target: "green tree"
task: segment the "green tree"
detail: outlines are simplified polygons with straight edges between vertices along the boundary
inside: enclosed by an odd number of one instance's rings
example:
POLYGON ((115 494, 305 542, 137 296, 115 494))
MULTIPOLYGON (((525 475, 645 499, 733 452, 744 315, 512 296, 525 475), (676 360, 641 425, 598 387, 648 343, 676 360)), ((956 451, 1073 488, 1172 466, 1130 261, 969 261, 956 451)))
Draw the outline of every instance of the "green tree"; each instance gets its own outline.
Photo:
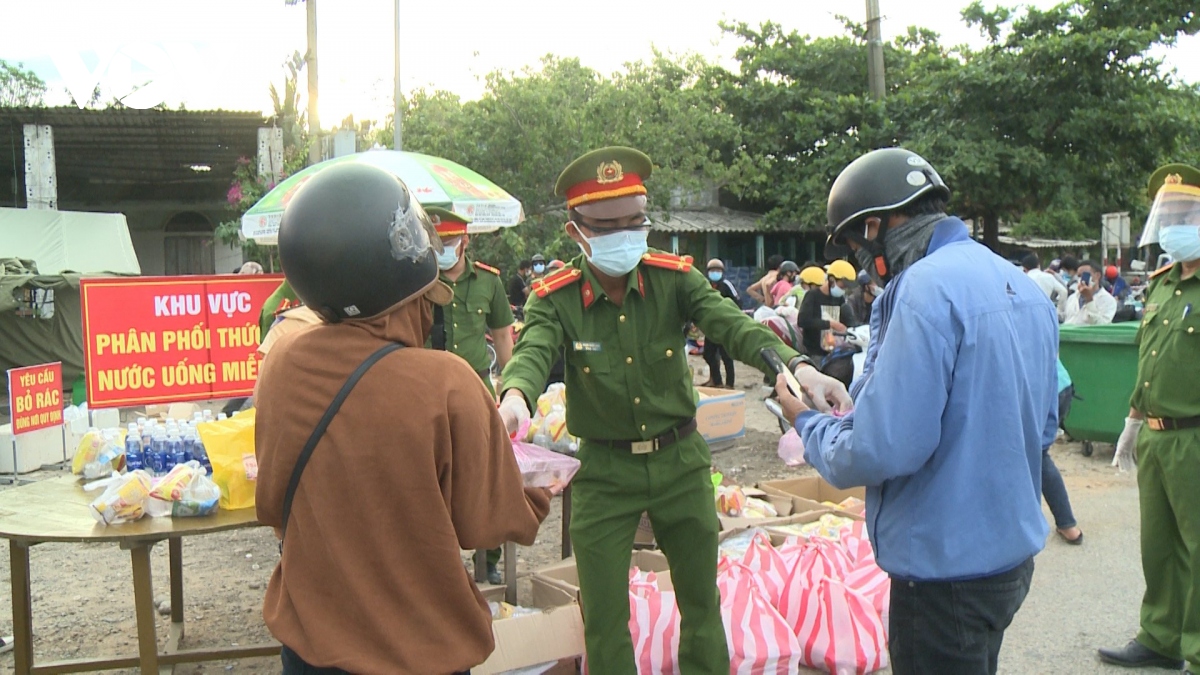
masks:
POLYGON ((12 64, 0 58, 0 107, 37 107, 43 105, 43 96, 46 90, 46 84, 34 72, 24 69, 22 63, 12 64))

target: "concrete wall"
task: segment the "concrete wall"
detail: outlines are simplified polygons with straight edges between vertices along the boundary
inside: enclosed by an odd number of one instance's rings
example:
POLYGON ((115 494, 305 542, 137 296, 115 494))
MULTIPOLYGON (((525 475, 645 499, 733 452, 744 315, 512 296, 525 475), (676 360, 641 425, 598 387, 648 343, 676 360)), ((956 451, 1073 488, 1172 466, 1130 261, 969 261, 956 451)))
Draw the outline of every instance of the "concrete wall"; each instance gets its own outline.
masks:
POLYGON ((240 247, 225 245, 214 239, 214 253, 215 269, 218 274, 227 274, 233 271, 234 267, 239 267, 244 261, 240 247))
POLYGON ((160 230, 139 230, 131 228, 130 235, 141 269, 142 276, 154 276, 164 274, 164 232, 160 230))

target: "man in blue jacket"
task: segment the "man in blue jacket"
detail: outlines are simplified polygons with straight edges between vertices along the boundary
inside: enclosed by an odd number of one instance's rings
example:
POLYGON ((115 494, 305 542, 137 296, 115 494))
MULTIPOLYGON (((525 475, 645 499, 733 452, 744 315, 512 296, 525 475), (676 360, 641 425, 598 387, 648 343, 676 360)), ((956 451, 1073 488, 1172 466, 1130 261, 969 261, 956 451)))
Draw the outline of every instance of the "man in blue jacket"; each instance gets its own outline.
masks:
POLYGON ((1057 317, 1046 295, 1019 269, 971 239, 965 223, 944 213, 950 192, 936 172, 922 157, 897 147, 870 152, 846 166, 832 187, 827 208, 831 235, 826 257, 852 254, 884 289, 871 316, 871 340, 864 373, 851 390, 856 408, 844 417, 816 413, 780 386, 781 402, 803 435, 807 461, 835 487, 867 486, 867 526, 879 565, 891 575, 890 645, 893 673, 995 673, 1003 634, 1027 595, 1033 571, 1033 556, 1042 549, 1049 530, 1041 509, 1042 452, 1055 438, 1057 422, 1057 317))

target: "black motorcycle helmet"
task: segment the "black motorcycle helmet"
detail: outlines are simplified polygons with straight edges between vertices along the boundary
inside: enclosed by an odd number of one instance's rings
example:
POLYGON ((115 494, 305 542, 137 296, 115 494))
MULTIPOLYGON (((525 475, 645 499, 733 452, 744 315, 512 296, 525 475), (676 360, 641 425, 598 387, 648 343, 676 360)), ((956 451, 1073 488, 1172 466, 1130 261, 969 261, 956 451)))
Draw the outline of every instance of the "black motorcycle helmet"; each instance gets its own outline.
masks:
POLYGON ((373 317, 428 288, 439 277, 434 253, 442 244, 425 212, 400 179, 383 169, 363 164, 345 163, 322 170, 301 186, 285 209, 278 234, 279 253, 285 277, 304 304, 330 322, 373 317))
MULTIPOLYGON (((882 259, 886 228, 881 228, 877 240, 867 241, 864 232, 866 218, 902 208, 926 194, 937 192, 947 201, 950 196, 950 191, 934 168, 922 157, 906 149, 893 147, 874 150, 859 157, 845 167, 834 182, 829 195, 827 207, 827 225, 829 233, 825 253, 826 257, 831 260, 847 257, 851 253, 847 243, 849 239, 871 252, 876 259, 877 269, 882 259)), ((881 277, 887 277, 885 269, 879 271, 881 277)))
POLYGON ((793 273, 799 274, 800 269, 796 263, 789 260, 780 264, 778 271, 780 274, 793 273))

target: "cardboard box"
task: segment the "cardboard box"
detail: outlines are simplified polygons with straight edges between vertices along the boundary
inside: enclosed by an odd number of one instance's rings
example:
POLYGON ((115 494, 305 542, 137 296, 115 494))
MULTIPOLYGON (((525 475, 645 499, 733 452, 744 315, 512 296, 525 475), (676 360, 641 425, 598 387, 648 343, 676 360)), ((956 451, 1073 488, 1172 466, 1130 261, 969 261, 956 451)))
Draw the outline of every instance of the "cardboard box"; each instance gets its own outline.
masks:
POLYGON ((743 437, 745 433, 745 392, 705 387, 695 387, 703 395, 697 403, 696 419, 699 431, 704 439, 711 444, 723 442, 743 437))
POLYGON ((169 406, 166 412, 166 418, 180 421, 192 419, 194 413, 200 411, 199 405, 193 403, 174 403, 169 406))
POLYGON ((861 518, 864 513, 830 507, 822 502, 838 503, 852 496, 865 502, 865 488, 859 487, 842 490, 834 487, 818 476, 807 476, 798 478, 761 482, 757 486, 769 495, 792 499, 794 513, 819 509, 829 509, 839 515, 861 518))
POLYGON ((15 436, 15 447, 11 424, 0 425, 0 473, 11 474, 28 473, 39 469, 43 466, 63 463, 65 454, 64 441, 64 429, 60 426, 49 427, 15 436))
POLYGON ((643 513, 640 520, 638 529, 635 535, 634 545, 638 548, 655 547, 656 542, 651 522, 647 513, 643 513))
POLYGON ((496 648, 483 664, 470 670, 475 675, 490 675, 541 664, 556 663, 549 673, 575 673, 575 659, 584 654, 584 641, 582 615, 573 595, 562 589, 544 588, 539 592, 535 585, 534 604, 542 612, 496 620, 492 624, 496 648))
MULTIPOLYGON (((574 558, 570 558, 535 572, 531 580, 535 599, 539 593, 552 595, 553 591, 565 592, 571 597, 578 601, 579 597, 579 579, 574 558)), ((669 578, 669 567, 665 555, 658 551, 638 550, 631 553, 630 568, 657 573, 660 579, 669 578)), ((660 588, 670 588, 660 584, 660 588)))
POLYGON ((120 428, 120 413, 119 409, 113 408, 108 409, 102 409, 90 410, 91 421, 91 425, 100 429, 120 428))
POLYGON ((719 534, 718 544, 746 530, 759 528, 764 529, 771 538, 773 545, 778 546, 786 540, 789 535, 771 531, 771 527, 777 525, 804 524, 819 520, 821 516, 831 512, 827 507, 822 509, 780 518, 761 520, 756 523, 724 530, 719 534))

